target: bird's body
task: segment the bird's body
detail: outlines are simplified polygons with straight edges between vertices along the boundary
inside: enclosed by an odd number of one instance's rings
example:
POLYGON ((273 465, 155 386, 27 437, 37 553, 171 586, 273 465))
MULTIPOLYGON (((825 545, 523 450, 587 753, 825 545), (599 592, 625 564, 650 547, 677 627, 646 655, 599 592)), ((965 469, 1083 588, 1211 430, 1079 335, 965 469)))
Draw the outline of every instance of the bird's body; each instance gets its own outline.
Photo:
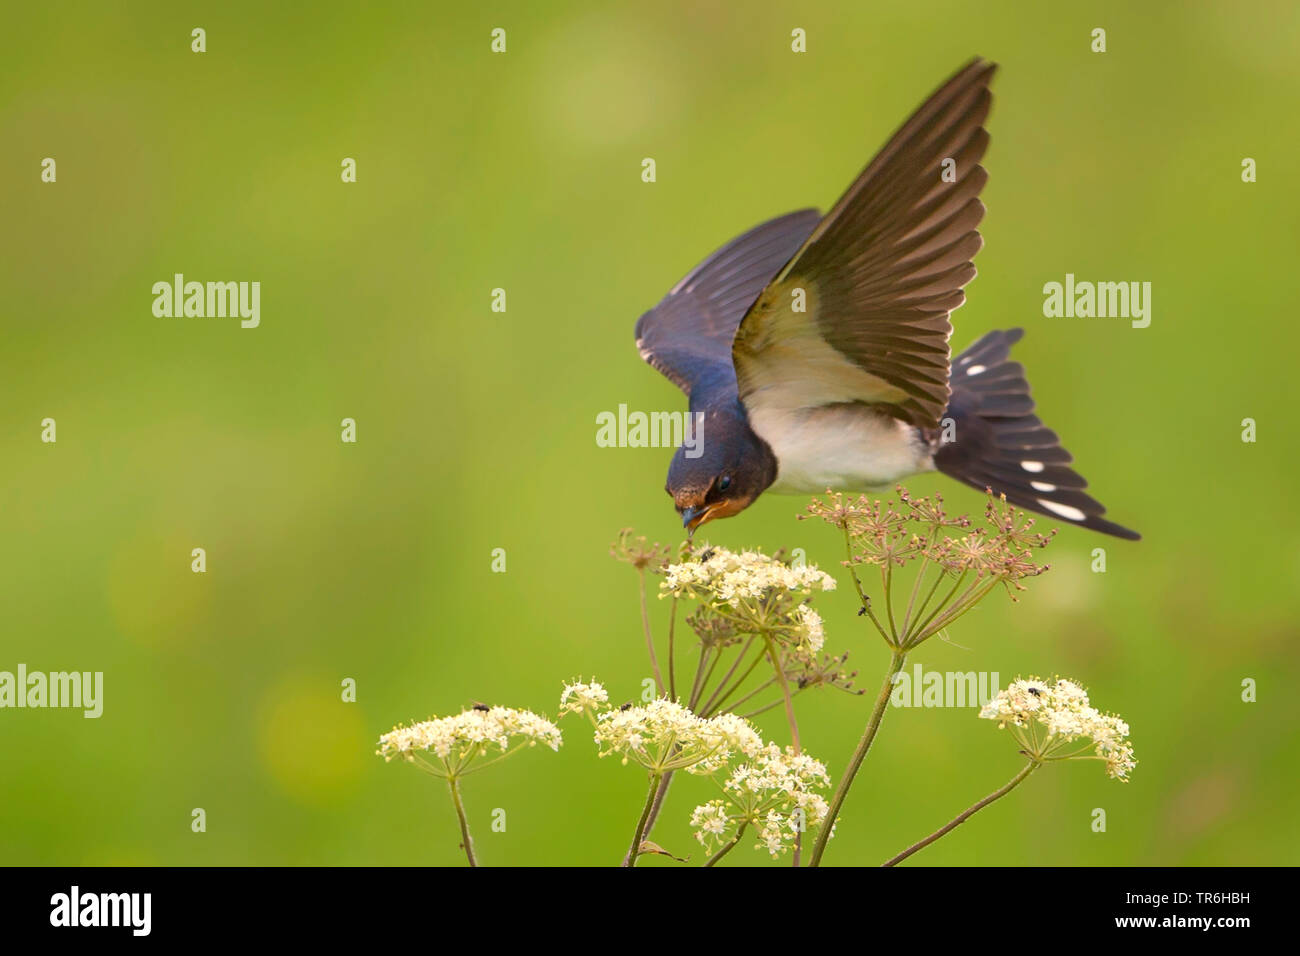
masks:
POLYGON ((1102 517, 1105 508, 1082 491, 1087 482, 1069 467, 1071 456, 1037 417, 1022 367, 1008 356, 1021 330, 988 332, 952 362, 949 314, 964 302, 963 287, 976 275, 972 259, 983 243, 976 229, 985 210, 978 196, 988 176, 979 164, 989 140, 983 125, 991 103, 988 85, 995 67, 977 59, 951 78, 904 124, 826 216, 806 209, 767 221, 724 246, 689 273, 636 326, 637 345, 642 357, 686 392, 692 412, 703 414, 700 454, 688 456, 680 448, 670 465, 667 488, 690 531, 707 521, 738 514, 766 490, 800 493, 877 488, 922 471, 938 470, 976 488, 989 488, 1024 507, 1122 538, 1139 535, 1102 517))
POLYGON ((910 475, 933 470, 933 454, 919 429, 863 403, 843 403, 797 409, 756 409, 750 413, 750 426, 772 449, 778 463, 777 477, 768 490, 780 493, 820 494, 829 488, 859 490, 885 486, 910 475))

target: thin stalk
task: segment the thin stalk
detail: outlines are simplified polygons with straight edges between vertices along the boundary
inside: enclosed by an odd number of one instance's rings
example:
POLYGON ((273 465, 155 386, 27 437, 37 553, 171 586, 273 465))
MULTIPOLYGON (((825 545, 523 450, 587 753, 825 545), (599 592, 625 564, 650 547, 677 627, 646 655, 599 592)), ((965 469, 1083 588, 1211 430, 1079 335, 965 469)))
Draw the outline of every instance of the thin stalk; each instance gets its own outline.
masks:
POLYGON ((648 653, 659 693, 665 693, 666 689, 658 661, 653 639, 648 610, 646 591, 646 576, 644 568, 639 568, 639 576, 640 606, 642 623, 646 641, 648 653))
POLYGON ((1017 786, 1041 765, 1038 760, 1032 759, 1009 782, 960 814, 947 824, 924 839, 914 844, 898 854, 882 865, 884 867, 892 867, 945 835, 980 810, 1004 796, 1017 786))
POLYGON ((701 646, 700 659, 692 686, 690 697, 688 699, 688 709, 694 711, 695 707, 698 702, 698 697, 702 691, 701 680, 704 674, 707 661, 710 654, 710 649, 701 646))
MULTIPOLYGON (((792 697, 782 663, 771 636, 766 634, 764 638, 769 656, 781 689, 794 752, 796 755, 801 754, 801 746, 797 720, 792 703, 792 697)), ((792 857, 792 866, 796 868, 800 867, 802 846, 802 831, 796 835, 792 857)))
MULTIPOLYGON (((902 629, 904 638, 907 634, 909 625, 911 621, 916 600, 925 574, 929 566, 929 560, 928 552, 933 543, 934 533, 926 541, 926 552, 923 556, 921 564, 914 580, 906 610, 904 614, 902 629)), ((918 617, 921 612, 917 610, 918 617)))
POLYGON ((895 677, 901 671, 906 659, 906 651, 895 649, 892 655, 891 666, 885 677, 871 716, 860 741, 847 767, 838 784, 826 818, 821 826, 809 866, 819 866, 836 819, 851 786, 870 748, 880 725, 892 691, 895 677))
POLYGON ((907 647, 914 648, 923 640, 945 629, 975 608, 998 582, 994 581, 989 584, 987 588, 974 597, 970 602, 962 606, 960 602, 952 607, 942 615, 925 631, 918 632, 918 639, 912 641, 907 647))
POLYGON ((661 775, 652 773, 649 791, 645 805, 636 828, 631 846, 622 865, 628 868, 635 867, 640 853, 640 848, 646 831, 649 818, 660 785, 661 775))
POLYGON ((467 856, 470 867, 477 867, 478 865, 474 852, 472 840, 459 788, 458 779, 454 776, 448 776, 447 780, 460 825, 462 844, 467 856))
POLYGON ((862 587, 861 582, 857 574, 852 550, 850 533, 846 524, 842 529, 844 533, 846 550, 846 565, 849 570, 862 606, 867 607, 869 602, 862 587))
POLYGON ((718 647, 713 651, 712 660, 708 669, 705 673, 696 695, 697 699, 703 695, 716 669, 724 654, 724 648, 718 647))
POLYGON ((764 651, 761 649, 740 677, 716 702, 712 701, 700 710, 700 716, 706 717, 715 714, 731 695, 743 685, 764 657, 764 651))
MULTIPOLYGON (((944 571, 942 565, 936 565, 937 574, 933 583, 915 612, 915 620, 921 620, 934 595, 944 578, 944 571)), ((919 582, 929 568, 923 564, 918 580, 919 582)), ((904 624, 904 639, 906 640, 909 634, 909 623, 904 624)), ((911 608, 907 617, 912 620, 911 608)))
POLYGON ((705 712, 712 706, 718 695, 727 685, 744 659, 755 639, 752 635, 739 653, 731 666, 721 680, 713 693, 704 703, 701 710, 705 712))
MULTIPOLYGON (((776 682, 776 677, 771 677, 740 698, 733 702, 732 707, 733 712, 743 704, 753 698, 776 682)), ((761 653, 758 658, 761 660, 763 655, 761 653)), ((708 716, 707 712, 702 716, 708 716)))
MULTIPOLYGON (((783 702, 783 698, 776 698, 765 705, 740 715, 745 719, 751 719, 776 707, 781 706, 783 702)), ((795 691, 791 696, 797 696, 800 691, 795 691)))
POLYGON ((797 720, 793 707, 792 698, 787 679, 774 643, 770 637, 765 637, 767 651, 781 689, 794 751, 796 755, 801 754, 801 746, 797 720))
POLYGON ((747 826, 747 823, 741 823, 734 837, 709 858, 703 865, 705 867, 712 867, 737 845, 741 839, 747 826))
POLYGON ((677 699, 675 668, 675 627, 678 599, 675 595, 672 600, 668 633, 668 659, 669 681, 669 699, 673 700, 677 699))
POLYGON ((892 561, 887 561, 885 565, 881 567, 882 587, 885 598, 887 617, 892 637, 891 644, 895 646, 899 645, 898 633, 892 605, 892 580, 893 566, 892 561))
POLYGON ((916 634, 925 633, 931 622, 949 606, 953 596, 967 576, 969 572, 964 570, 956 578, 951 589, 943 597, 930 615, 922 621, 915 630, 916 634))

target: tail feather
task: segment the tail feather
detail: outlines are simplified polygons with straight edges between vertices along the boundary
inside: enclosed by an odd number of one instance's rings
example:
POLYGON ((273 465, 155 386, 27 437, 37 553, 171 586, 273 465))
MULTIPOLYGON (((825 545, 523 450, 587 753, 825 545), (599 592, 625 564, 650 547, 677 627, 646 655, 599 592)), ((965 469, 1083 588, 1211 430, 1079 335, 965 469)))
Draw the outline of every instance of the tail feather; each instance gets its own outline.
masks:
POLYGON ((1054 431, 1044 425, 1033 412, 1035 406, 1022 364, 1009 360, 1010 347, 1023 336, 1023 329, 989 332, 960 355, 952 365, 952 394, 946 416, 954 422, 954 441, 943 442, 940 430, 933 434, 935 465, 940 472, 981 490, 989 488, 1019 507, 1124 539, 1139 540, 1139 533, 1104 519, 1105 507, 1083 491, 1088 482, 1068 465, 1074 460, 1054 431))

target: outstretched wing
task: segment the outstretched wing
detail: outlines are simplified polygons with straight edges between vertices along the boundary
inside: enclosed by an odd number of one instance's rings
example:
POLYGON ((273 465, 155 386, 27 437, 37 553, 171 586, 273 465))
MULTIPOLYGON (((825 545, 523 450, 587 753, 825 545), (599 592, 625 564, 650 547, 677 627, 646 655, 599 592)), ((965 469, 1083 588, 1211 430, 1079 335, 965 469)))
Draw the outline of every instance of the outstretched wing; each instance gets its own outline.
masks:
POLYGON ((976 275, 972 259, 983 243, 976 229, 985 212, 978 196, 988 176, 979 163, 990 139, 983 126, 992 102, 988 85, 996 67, 977 58, 951 78, 900 128, 757 299, 740 324, 732 350, 740 396, 747 408, 791 410, 844 402, 872 403, 919 427, 936 427, 949 400, 949 314, 964 302, 963 287, 976 275))
POLYGON ((730 376, 732 342, 739 322, 764 288, 806 240, 821 218, 817 210, 805 209, 767 221, 721 247, 683 278, 655 307, 641 316, 635 327, 636 345, 642 357, 690 396, 693 384, 710 373, 724 370, 730 376))

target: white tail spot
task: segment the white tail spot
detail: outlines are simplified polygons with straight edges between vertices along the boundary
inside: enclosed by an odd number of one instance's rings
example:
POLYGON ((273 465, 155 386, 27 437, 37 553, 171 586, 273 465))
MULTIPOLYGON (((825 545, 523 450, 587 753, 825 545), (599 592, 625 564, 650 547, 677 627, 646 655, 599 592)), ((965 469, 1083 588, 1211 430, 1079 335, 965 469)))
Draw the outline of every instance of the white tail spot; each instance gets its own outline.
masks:
POLYGON ((1054 502, 1044 499, 1037 499, 1038 503, 1049 511, 1058 515, 1063 518, 1073 521, 1081 522, 1085 520, 1087 516, 1079 509, 1074 507, 1054 502))
POLYGON ((977 364, 971 366, 966 370, 966 374, 972 376, 980 374, 986 370, 986 366, 977 364))
POLYGON ((1056 492, 1057 486, 1051 483, 1035 481, 1031 481, 1030 484, 1036 490, 1046 493, 1056 492))
POLYGON ((1023 469, 1028 472, 1039 473, 1044 470, 1044 466, 1043 462, 1037 461, 1022 461, 1020 464, 1023 469))

